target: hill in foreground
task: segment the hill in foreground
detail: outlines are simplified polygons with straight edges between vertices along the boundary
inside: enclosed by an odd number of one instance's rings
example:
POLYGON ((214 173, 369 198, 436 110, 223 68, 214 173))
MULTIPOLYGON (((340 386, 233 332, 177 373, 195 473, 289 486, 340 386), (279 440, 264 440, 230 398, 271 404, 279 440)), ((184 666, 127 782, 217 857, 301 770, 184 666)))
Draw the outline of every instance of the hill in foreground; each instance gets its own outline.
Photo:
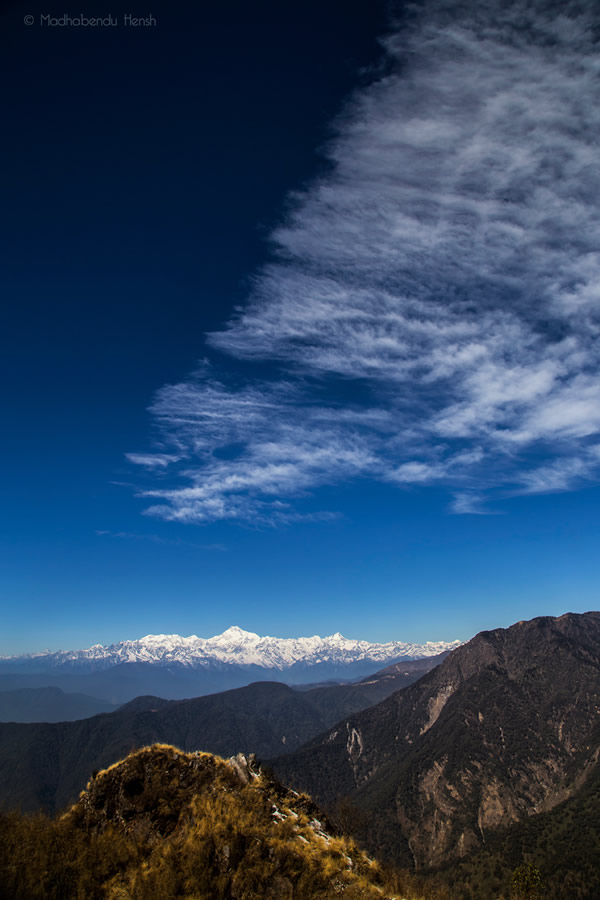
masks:
POLYGON ((240 755, 227 761, 207 753, 184 753, 167 745, 155 745, 135 752, 92 778, 76 805, 57 819, 6 814, 0 817, 0 897, 4 900, 64 900, 68 898, 122 900, 166 900, 170 898, 264 900, 328 900, 335 896, 380 900, 393 895, 385 888, 380 868, 347 838, 335 835, 311 799, 286 789, 258 768, 253 758, 240 755))

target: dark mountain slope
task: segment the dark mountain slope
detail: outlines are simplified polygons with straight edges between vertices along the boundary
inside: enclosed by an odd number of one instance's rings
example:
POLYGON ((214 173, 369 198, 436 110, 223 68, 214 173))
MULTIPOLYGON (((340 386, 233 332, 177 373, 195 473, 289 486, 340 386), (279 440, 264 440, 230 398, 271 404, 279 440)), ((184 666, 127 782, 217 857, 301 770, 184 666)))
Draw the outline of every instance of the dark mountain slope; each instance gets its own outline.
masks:
POLYGON ((55 687, 42 687, 40 688, 25 688, 9 691, 0 691, 0 722, 49 722, 72 721, 96 715, 100 713, 114 711, 115 705, 84 694, 68 694, 55 687))
POLYGON ((256 751, 264 757, 280 752, 287 742, 295 748, 326 726, 320 715, 301 694, 282 684, 262 682, 244 688, 192 700, 167 702, 150 698, 134 701, 115 712, 72 723, 40 724, 0 724, 0 795, 2 807, 29 810, 44 809, 52 812, 75 799, 92 771, 108 765, 137 747, 156 742, 174 742, 186 750, 206 749, 221 755, 256 751))
POLYGON ((448 655, 448 651, 436 656, 417 660, 398 662, 384 668, 358 682, 347 684, 326 685, 316 686, 305 692, 304 696, 318 709, 330 725, 345 717, 379 703, 396 691, 415 682, 426 673, 438 666, 448 655))
MULTIPOLYGON (((243 688, 189 700, 168 701, 155 697, 138 697, 111 714, 71 723, 18 725, 0 723, 0 806, 31 810, 42 808, 52 811, 75 799, 91 771, 107 765, 139 746, 157 741, 176 744, 186 750, 201 749, 227 756, 240 752, 254 752, 263 758, 296 749, 313 736, 323 731, 345 714, 360 709, 390 693, 398 683, 418 677, 419 669, 418 665, 412 670, 373 676, 367 684, 339 685, 300 692, 280 683, 259 682, 243 688)), ((431 667, 435 660, 418 661, 421 665, 431 667)))
POLYGON ((386 857, 419 867, 438 864, 476 849, 490 831, 556 806, 583 785, 600 752, 596 727, 600 705, 600 612, 569 614, 556 619, 547 617, 480 634, 450 654, 435 670, 378 705, 346 719, 290 756, 275 760, 274 767, 282 780, 306 790, 331 809, 340 796, 348 795, 367 817, 357 832, 366 845, 386 857))

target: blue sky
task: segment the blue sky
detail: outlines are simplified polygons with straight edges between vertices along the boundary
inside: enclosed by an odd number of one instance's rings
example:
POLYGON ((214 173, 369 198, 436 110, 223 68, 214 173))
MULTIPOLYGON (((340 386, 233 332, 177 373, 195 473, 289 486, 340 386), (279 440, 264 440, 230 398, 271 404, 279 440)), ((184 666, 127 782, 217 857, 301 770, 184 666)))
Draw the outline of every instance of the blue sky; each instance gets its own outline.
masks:
POLYGON ((372 640, 449 640, 532 616, 597 608, 600 382, 598 378, 599 238, 597 139, 598 15, 592 3, 472 3, 432 0, 414 9, 376 4, 237 5, 224 17, 186 5, 156 13, 152 29, 50 27, 7 12, 3 30, 13 41, 2 65, 17 88, 4 105, 6 190, 4 284, 5 443, 2 589, 6 608, 0 653, 105 643, 157 631, 210 636, 232 624, 278 636, 339 632, 372 640))

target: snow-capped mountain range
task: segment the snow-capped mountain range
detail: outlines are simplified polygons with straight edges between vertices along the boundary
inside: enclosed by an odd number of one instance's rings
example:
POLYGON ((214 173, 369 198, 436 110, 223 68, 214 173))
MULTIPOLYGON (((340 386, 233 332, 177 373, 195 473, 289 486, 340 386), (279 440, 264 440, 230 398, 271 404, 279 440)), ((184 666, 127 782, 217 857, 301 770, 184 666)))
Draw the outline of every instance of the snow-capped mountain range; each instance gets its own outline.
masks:
POLYGON ((325 664, 343 666, 355 663, 372 664, 375 669, 400 659, 412 659, 433 656, 456 647, 462 642, 457 640, 448 642, 441 641, 418 644, 395 641, 379 643, 348 639, 338 633, 325 637, 276 638, 257 634, 232 626, 222 633, 210 638, 174 635, 148 635, 140 639, 124 641, 107 646, 98 644, 86 649, 39 653, 16 657, 0 657, 1 663, 45 670, 58 668, 95 671, 129 663, 142 663, 165 667, 182 667, 199 670, 230 665, 283 671, 296 667, 321 667, 325 664))

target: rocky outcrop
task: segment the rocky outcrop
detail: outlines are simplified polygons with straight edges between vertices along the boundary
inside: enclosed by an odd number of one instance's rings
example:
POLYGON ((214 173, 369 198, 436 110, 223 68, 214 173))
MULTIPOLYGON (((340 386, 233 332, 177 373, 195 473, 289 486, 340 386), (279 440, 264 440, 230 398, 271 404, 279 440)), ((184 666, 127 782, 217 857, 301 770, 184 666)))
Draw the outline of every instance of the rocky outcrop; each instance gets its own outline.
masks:
POLYGON ((104 895, 114 898, 140 896, 131 889, 148 886, 148 896, 217 896, 243 900, 251 895, 273 900, 296 897, 326 900, 335 895, 378 900, 388 898, 379 866, 351 841, 337 833, 309 797, 287 789, 262 770, 253 755, 238 754, 226 760, 203 752, 185 753, 167 744, 156 744, 137 751, 92 777, 79 799, 57 824, 63 832, 90 843, 91 848, 114 846, 119 852, 106 868, 112 870, 104 895), (174 886, 185 881, 185 893, 179 893, 174 886))

